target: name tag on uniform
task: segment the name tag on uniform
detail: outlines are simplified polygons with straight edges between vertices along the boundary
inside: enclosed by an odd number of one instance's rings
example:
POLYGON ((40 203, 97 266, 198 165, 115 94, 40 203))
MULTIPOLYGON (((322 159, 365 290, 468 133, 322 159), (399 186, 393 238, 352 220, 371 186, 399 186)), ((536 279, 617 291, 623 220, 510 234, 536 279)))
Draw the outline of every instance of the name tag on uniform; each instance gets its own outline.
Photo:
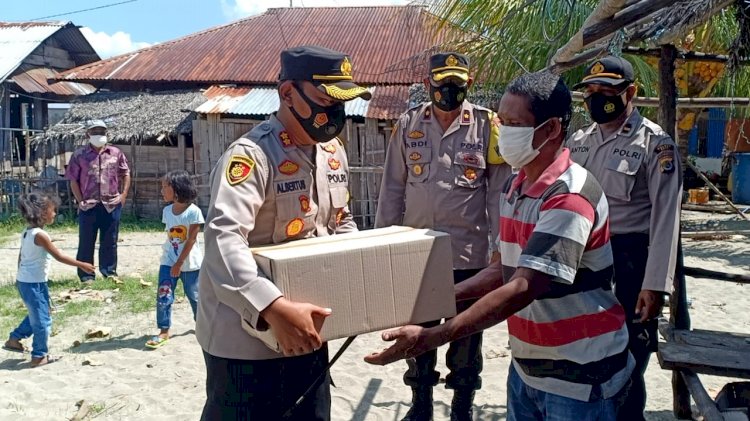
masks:
POLYGON ((276 194, 279 195, 287 194, 295 192, 307 190, 307 186, 304 179, 295 180, 283 181, 276 182, 276 194))

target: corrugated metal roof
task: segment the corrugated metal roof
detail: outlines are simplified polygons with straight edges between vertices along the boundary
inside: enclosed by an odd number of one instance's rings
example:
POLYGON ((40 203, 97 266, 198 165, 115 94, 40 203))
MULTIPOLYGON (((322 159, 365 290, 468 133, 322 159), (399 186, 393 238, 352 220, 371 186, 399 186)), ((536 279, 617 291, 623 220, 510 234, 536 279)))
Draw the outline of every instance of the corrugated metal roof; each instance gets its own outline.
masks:
POLYGON ((0 83, 11 75, 27 56, 33 52, 36 48, 48 38, 64 26, 65 22, 40 24, 21 23, 14 25, 3 21, 0 25, 0 83))
POLYGON ((60 76, 55 70, 45 68, 34 68, 13 76, 13 82, 26 93, 35 94, 45 94, 49 93, 62 96, 75 96, 86 95, 95 92, 96 88, 91 85, 83 83, 65 81, 61 81, 50 84, 47 82, 60 76))
POLYGON ((276 89, 266 88, 254 88, 248 92, 245 96, 241 97, 235 106, 229 109, 226 113, 244 115, 268 115, 278 110, 280 104, 279 103, 278 93, 276 89))
POLYGON ((84 65, 99 60, 98 56, 77 27, 70 22, 60 21, 58 22, 0 22, 0 83, 11 76, 28 56, 34 52, 41 44, 54 35, 59 41, 62 47, 68 51, 76 65, 84 65))
POLYGON ((385 120, 390 120, 397 119, 407 108, 409 97, 409 85, 393 85, 391 86, 378 86, 376 91, 369 103, 369 106, 365 117, 374 119, 385 120))
POLYGON ((272 8, 263 14, 159 44, 131 53, 76 68, 63 74, 68 80, 87 81, 115 80, 130 81, 168 81, 251 84, 270 84, 276 82, 279 72, 279 53, 288 46, 315 44, 345 52, 352 57, 354 78, 359 82, 370 85, 385 84, 406 84, 420 82, 426 72, 426 60, 436 47, 465 34, 446 26, 436 33, 440 19, 421 6, 383 6, 369 7, 272 8))
MULTIPOLYGON (((276 88, 255 87, 228 87, 212 86, 203 94, 208 100, 193 110, 199 113, 208 114, 261 115, 268 115, 278 110, 279 104, 278 94, 276 88)), ((368 88, 372 94, 372 98, 369 102, 359 98, 346 102, 345 107, 346 115, 380 119, 395 119, 405 110, 405 106, 408 100, 408 86, 379 86, 368 88)))

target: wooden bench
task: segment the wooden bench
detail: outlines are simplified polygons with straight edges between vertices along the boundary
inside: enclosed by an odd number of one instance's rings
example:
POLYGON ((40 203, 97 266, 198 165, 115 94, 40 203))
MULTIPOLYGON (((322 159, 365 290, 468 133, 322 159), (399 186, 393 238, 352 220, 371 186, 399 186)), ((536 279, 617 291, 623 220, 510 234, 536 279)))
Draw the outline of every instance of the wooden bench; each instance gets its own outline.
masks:
MULTIPOLYGON (((704 330, 691 330, 687 302, 685 275, 742 283, 750 283, 750 277, 743 275, 731 275, 694 268, 686 268, 683 264, 682 248, 680 243, 678 250, 678 261, 674 281, 674 289, 670 302, 670 321, 660 323, 659 329, 666 342, 660 342, 657 357, 662 369, 672 370, 673 400, 673 410, 676 417, 682 419, 692 419, 690 401, 691 395, 700 413, 705 421, 724 421, 726 418, 700 381, 697 374, 703 374, 735 378, 750 379, 750 335, 736 333, 704 330)), ((740 414, 741 419, 747 419, 744 415, 740 414)))

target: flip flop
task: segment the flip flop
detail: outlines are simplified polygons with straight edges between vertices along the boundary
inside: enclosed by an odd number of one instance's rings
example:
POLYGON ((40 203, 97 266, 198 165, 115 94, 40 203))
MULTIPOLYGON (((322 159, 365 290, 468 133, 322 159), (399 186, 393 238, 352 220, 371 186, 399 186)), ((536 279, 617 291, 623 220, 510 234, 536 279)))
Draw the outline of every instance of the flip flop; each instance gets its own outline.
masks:
POLYGON ((165 338, 157 336, 153 336, 150 340, 146 342, 145 347, 151 349, 157 349, 161 347, 166 344, 169 340, 169 338, 165 338))
POLYGON ((2 349, 6 351, 19 353, 23 353, 27 352, 27 350, 22 344, 21 347, 9 346, 7 342, 2 346, 2 349))
POLYGON ((62 356, 53 356, 47 355, 43 361, 35 365, 32 358, 31 368, 35 368, 45 366, 56 362, 62 359, 62 356))

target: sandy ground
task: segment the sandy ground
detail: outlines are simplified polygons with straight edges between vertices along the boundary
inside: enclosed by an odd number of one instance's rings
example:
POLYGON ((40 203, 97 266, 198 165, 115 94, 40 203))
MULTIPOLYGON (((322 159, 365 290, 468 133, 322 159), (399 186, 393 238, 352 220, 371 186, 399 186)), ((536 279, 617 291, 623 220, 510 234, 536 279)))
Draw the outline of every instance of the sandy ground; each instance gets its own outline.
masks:
MULTIPOLYGON (((27 369, 29 356, 0 351, 0 419, 58 420, 69 419, 77 412, 76 403, 83 399, 100 411, 96 419, 136 420, 143 419, 179 420, 198 419, 204 398, 204 366, 200 350, 193 333, 193 322, 188 305, 184 302, 176 305, 173 315, 173 340, 157 351, 146 351, 143 347, 146 336, 155 333, 155 316, 153 312, 135 315, 119 313, 105 306, 96 316, 70 323, 49 341, 53 354, 64 356, 60 362, 38 369, 27 369), (111 338, 88 340, 78 347, 70 348, 73 341, 82 339, 86 330, 97 325, 112 326, 111 338), (90 360, 99 365, 84 365, 90 360)), ((332 420, 399 420, 408 410, 410 393, 400 380, 406 364, 398 363, 383 368, 370 366, 361 361, 363 356, 383 346, 377 334, 359 336, 331 372, 337 387, 333 389, 332 420)), ((731 283, 699 279, 688 279, 688 289, 693 327, 750 333, 749 291, 744 287, 731 283)), ((503 420, 506 412, 505 383, 510 360, 506 325, 502 324, 485 332, 483 352, 485 357, 484 386, 477 394, 475 405, 475 420, 503 420)), ((750 241, 747 237, 735 236, 723 241, 684 241, 687 265, 729 272, 750 273, 750 241)), ((120 274, 153 273, 157 267, 161 234, 125 234, 120 245, 120 274)), ((672 420, 670 372, 662 370, 653 357, 647 373, 649 396, 647 414, 648 420, 672 420)), ((717 229, 732 223, 729 217, 709 219, 706 215, 686 213, 684 217, 689 226, 717 229)), ((448 420, 451 393, 440 385, 435 392, 435 420, 448 420)), ((17 242, 11 241, 0 252, 0 268, 16 267, 17 242)), ((714 395, 728 379, 707 376, 700 376, 705 385, 714 395)), ((75 254, 75 238, 71 235, 61 235, 57 244, 71 254, 75 254)), ((53 277, 72 276, 75 272, 63 266, 54 265, 53 277)), ((443 376, 447 373, 442 356, 438 368, 443 376)), ((332 355, 343 341, 335 341, 330 344, 332 355)), ((8 270, 3 276, 13 278, 8 270)))

